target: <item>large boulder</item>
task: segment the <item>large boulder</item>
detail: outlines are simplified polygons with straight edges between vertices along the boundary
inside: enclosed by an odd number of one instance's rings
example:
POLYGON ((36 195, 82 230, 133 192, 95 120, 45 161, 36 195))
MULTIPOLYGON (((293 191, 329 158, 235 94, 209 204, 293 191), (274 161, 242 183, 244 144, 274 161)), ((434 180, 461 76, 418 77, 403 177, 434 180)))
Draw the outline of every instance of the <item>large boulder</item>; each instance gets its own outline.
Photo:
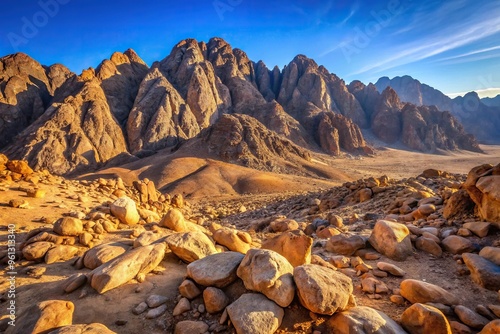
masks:
POLYGON ((62 236, 77 236, 83 232, 83 225, 81 220, 76 218, 70 217, 64 217, 57 220, 53 227, 54 232, 62 236))
POLYGON ((227 307, 228 314, 236 330, 237 334, 273 334, 278 329, 282 322, 284 315, 284 310, 272 301, 267 299, 263 294, 249 293, 243 295, 227 307))
POLYGON ((325 247, 328 251, 339 254, 344 255, 350 256, 354 254, 358 250, 366 247, 366 242, 364 238, 360 236, 356 235, 348 236, 341 234, 337 235, 333 235, 327 242, 325 247))
POLYGON ((45 255, 44 259, 46 264, 51 264, 57 262, 66 261, 71 259, 76 256, 79 250, 77 247, 66 245, 55 245, 53 248, 49 249, 45 255))
POLYGON ((134 225, 138 223, 140 219, 140 216, 137 209, 136 204, 131 198, 125 196, 120 198, 119 198, 110 205, 110 209, 112 214, 116 217, 123 223, 129 225, 134 225))
POLYGON ((439 303, 447 305, 456 305, 460 303, 457 297, 440 287, 430 283, 425 282, 412 279, 408 279, 401 282, 400 287, 401 291, 401 295, 406 299, 412 303, 439 303))
POLYGON ((272 250, 280 254, 286 258, 290 264, 295 267, 298 266, 311 263, 311 254, 313 239, 299 232, 295 233, 289 231, 267 240, 262 244, 262 248, 272 250))
POLYGON ((345 311, 334 314, 327 322, 328 333, 343 334, 349 334, 353 333, 360 334, 405 334, 406 332, 397 323, 384 313, 369 307, 363 306, 356 306, 345 311))
POLYGON ((225 252, 207 256, 191 263, 187 267, 187 275, 197 283, 204 286, 214 286, 220 288, 222 288, 234 282, 237 278, 237 270, 244 257, 243 254, 236 252, 225 252))
POLYGON ((31 333, 36 334, 47 333, 60 327, 70 325, 72 324, 74 308, 74 304, 70 301, 58 300, 47 300, 27 308, 25 311, 16 322, 16 325, 21 327, 21 331, 17 333, 31 333))
POLYGON ((117 242, 115 243, 102 244, 90 249, 84 254, 83 259, 83 263, 85 267, 90 269, 94 269, 98 267, 107 262, 112 260, 126 252, 131 246, 121 243, 117 242))
POLYGON ((404 261, 407 257, 412 255, 413 251, 410 237, 410 233, 407 227, 402 224, 384 220, 379 220, 375 225, 369 239, 370 244, 380 253, 396 261, 404 261))
POLYGON ((41 242, 35 242, 30 244, 26 246, 22 249, 22 253, 25 259, 29 261, 42 261, 44 258, 49 249, 51 249, 55 245, 51 242, 39 241, 41 242))
POLYGON ((494 223, 500 228, 500 172, 499 174, 500 164, 494 167, 488 164, 474 167, 468 174, 467 179, 463 186, 467 191, 470 197, 475 203, 477 208, 477 212, 481 219, 494 223))
POLYGON ((300 302, 307 309, 315 313, 329 315, 347 309, 352 299, 353 286, 352 281, 349 277, 337 271, 324 267, 312 264, 295 267, 294 272, 294 277, 300 302))
POLYGON ((294 267, 283 256, 273 251, 260 249, 252 249, 247 252, 237 271, 237 275, 243 280, 246 289, 263 293, 267 297, 275 302, 282 307, 286 307, 290 305, 295 295, 295 286, 293 278, 294 267))
POLYGON ((424 304, 416 303, 404 311, 401 317, 401 325, 411 334, 423 334, 427 333, 440 334, 450 334, 452 333, 450 325, 445 315, 437 308, 424 304))
POLYGON ((185 262, 190 263, 210 255, 218 253, 214 244, 203 232, 188 232, 184 233, 176 233, 169 236, 165 239, 166 242, 173 253, 185 262))
POLYGON ((111 261, 102 265, 91 272, 91 285, 95 290, 101 294, 120 286, 135 278, 142 282, 145 275, 154 270, 163 259, 167 246, 163 243, 157 244, 133 249, 123 254, 111 261))
POLYGON ((94 323, 90 324, 85 324, 73 325, 61 327, 55 330, 48 333, 49 334, 116 334, 116 332, 112 331, 104 325, 99 323, 94 323))
POLYGON ((230 250, 244 254, 251 248, 252 241, 251 237, 248 233, 225 227, 221 227, 213 232, 213 237, 216 242, 217 243, 226 247, 230 250))
POLYGON ((462 256, 464 262, 470 271, 472 280, 481 286, 487 289, 496 291, 500 289, 500 266, 486 259, 479 255, 470 253, 463 253, 462 256))

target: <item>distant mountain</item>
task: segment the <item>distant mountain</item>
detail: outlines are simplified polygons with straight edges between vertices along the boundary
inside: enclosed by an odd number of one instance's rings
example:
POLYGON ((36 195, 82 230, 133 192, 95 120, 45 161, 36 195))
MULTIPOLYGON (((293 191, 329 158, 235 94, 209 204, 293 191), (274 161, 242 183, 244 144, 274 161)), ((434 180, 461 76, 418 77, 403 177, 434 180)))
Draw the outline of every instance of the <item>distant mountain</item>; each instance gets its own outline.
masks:
MULTIPOLYGON (((104 60, 96 69, 90 68, 77 75, 60 65, 44 67, 26 55, 18 54, 0 58, 0 149, 12 158, 27 159, 35 168, 46 168, 57 174, 78 173, 95 170, 110 162, 127 161, 151 155, 162 149, 177 150, 188 141, 196 140, 212 148, 220 159, 260 169, 265 168, 258 160, 288 159, 292 156, 307 161, 310 149, 337 156, 344 152, 354 154, 369 154, 373 152, 365 141, 361 129, 370 129, 381 139, 390 142, 400 141, 411 149, 426 151, 462 149, 480 151, 474 137, 466 134, 459 122, 451 114, 417 104, 403 103, 395 90, 389 89, 379 93, 374 85, 366 86, 356 81, 347 87, 344 81, 304 55, 297 56, 282 70, 276 67, 269 69, 262 61, 252 62, 242 50, 233 48, 221 38, 213 38, 207 43, 189 39, 179 42, 167 57, 155 63, 149 68, 133 50, 114 53, 109 60, 104 60)), ((420 97, 426 102, 426 92, 420 97)))
POLYGON ((483 98, 482 97, 481 102, 490 107, 500 107, 500 94, 492 98, 487 98, 489 97, 483 98))
POLYGON ((387 87, 392 87, 396 92, 402 101, 412 103, 418 106, 435 106, 441 111, 448 111, 460 121, 463 125, 465 130, 477 137, 480 141, 488 143, 496 142, 500 142, 500 106, 495 106, 495 100, 500 104, 500 98, 488 100, 482 99, 474 92, 468 93, 463 97, 459 97, 452 99, 441 92, 408 76, 391 78, 383 77, 378 80, 375 86, 379 92, 383 92, 387 87))

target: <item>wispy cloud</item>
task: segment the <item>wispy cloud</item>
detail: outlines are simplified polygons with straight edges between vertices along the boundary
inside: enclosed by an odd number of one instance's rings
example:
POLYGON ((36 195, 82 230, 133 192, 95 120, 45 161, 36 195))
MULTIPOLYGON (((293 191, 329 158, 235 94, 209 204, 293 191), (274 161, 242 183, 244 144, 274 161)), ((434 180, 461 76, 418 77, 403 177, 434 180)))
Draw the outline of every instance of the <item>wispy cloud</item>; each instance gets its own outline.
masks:
POLYGON ((461 27, 454 26, 448 29, 441 31, 433 36, 411 43, 401 46, 399 51, 395 50, 395 55, 371 65, 366 66, 355 72, 349 75, 358 75, 368 72, 372 72, 376 73, 432 57, 440 54, 480 40, 500 32, 500 18, 496 15, 491 18, 475 18, 475 22, 462 22, 461 27))
POLYGON ((486 48, 473 51, 465 53, 458 55, 447 57, 436 60, 437 61, 442 61, 456 59, 467 57, 474 55, 475 55, 492 51, 500 49, 500 46, 493 46, 495 47, 486 48))
POLYGON ((341 27, 345 25, 357 12, 359 9, 359 3, 355 3, 351 8, 350 12, 349 13, 342 21, 337 24, 337 27, 341 27))

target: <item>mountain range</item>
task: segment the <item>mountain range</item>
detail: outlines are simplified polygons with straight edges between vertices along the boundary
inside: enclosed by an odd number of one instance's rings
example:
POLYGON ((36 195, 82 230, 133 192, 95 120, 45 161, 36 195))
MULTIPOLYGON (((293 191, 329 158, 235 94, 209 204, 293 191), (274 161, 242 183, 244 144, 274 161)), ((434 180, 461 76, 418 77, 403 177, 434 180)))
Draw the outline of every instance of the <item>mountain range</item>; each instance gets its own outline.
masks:
POLYGON ((61 64, 44 66, 21 52, 0 58, 0 150, 13 159, 26 159, 36 169, 46 169, 55 174, 74 174, 92 171, 104 166, 119 165, 150 156, 161 150, 172 152, 195 143, 204 147, 207 155, 223 161, 271 171, 277 167, 272 164, 274 156, 286 161, 297 159, 306 164, 310 159, 310 150, 337 156, 345 152, 364 155, 374 153, 362 134, 367 131, 386 143, 401 143, 409 149, 430 152, 460 149, 481 152, 475 136, 482 140, 498 139, 498 108, 485 105, 474 92, 453 101, 440 92, 407 77, 392 79, 382 78, 374 85, 354 81, 348 85, 340 78, 306 56, 298 55, 283 69, 267 67, 262 61, 254 62, 240 49, 232 48, 224 39, 212 38, 208 43, 187 39, 177 43, 167 57, 148 66, 133 50, 115 53, 94 69, 90 68, 77 75, 61 64), (453 104, 477 99, 479 107, 467 118, 455 108, 453 104))
POLYGON ((440 111, 450 111, 463 125, 467 132, 475 135, 477 139, 483 142, 492 143, 500 141, 500 96, 491 99, 485 98, 481 100, 476 92, 471 92, 453 99, 434 88, 422 83, 415 79, 409 76, 391 78, 385 77, 380 78, 375 84, 379 93, 391 86, 395 90, 402 101, 411 103, 417 106, 430 105, 436 106, 440 111))

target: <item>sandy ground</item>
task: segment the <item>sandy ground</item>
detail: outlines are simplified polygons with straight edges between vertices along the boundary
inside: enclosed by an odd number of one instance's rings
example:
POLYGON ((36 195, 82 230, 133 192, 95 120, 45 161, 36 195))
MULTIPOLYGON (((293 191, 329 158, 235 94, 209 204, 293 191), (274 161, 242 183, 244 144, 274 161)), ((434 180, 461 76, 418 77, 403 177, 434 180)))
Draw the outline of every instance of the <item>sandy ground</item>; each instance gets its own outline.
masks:
MULTIPOLYGON (((379 149, 375 157, 349 158, 333 158, 323 155, 315 155, 312 163, 321 166, 322 170, 328 170, 338 178, 328 180, 259 172, 255 171, 249 174, 243 167, 230 168, 226 165, 218 162, 209 163, 200 173, 182 172, 182 164, 177 168, 147 170, 149 166, 134 172, 113 169, 108 175, 135 174, 130 180, 138 176, 152 178, 159 177, 164 189, 174 192, 183 192, 191 194, 189 201, 212 199, 224 200, 231 199, 235 201, 252 198, 263 198, 262 202, 274 201, 275 196, 284 197, 299 193, 328 188, 346 181, 365 177, 387 175, 392 178, 404 178, 418 175, 426 168, 435 168, 454 173, 467 173, 472 167, 485 163, 498 164, 500 159, 500 146, 483 146, 484 154, 465 152, 448 153, 444 155, 431 155, 393 149, 379 149), (165 181, 172 179, 172 184, 165 181)), ((153 293, 170 297, 168 302, 170 313, 175 303, 179 285, 185 275, 185 265, 172 255, 168 255, 154 273, 149 275, 144 283, 133 281, 104 295, 100 295, 86 287, 87 296, 81 297, 82 289, 66 295, 62 291, 62 284, 65 278, 77 271, 72 267, 73 260, 50 265, 19 261, 18 267, 16 303, 18 316, 26 311, 27 307, 43 300, 52 299, 70 300, 76 304, 74 323, 101 322, 118 333, 167 333, 172 320, 171 316, 150 320, 132 314, 130 309, 153 293), (45 274, 40 278, 29 277, 24 273, 27 265, 46 268, 45 274), (124 320, 126 325, 118 326, 116 320, 124 320)), ((27 198, 25 193, 14 188, 4 188, 0 193, 0 218, 1 222, 0 245, 5 248, 7 231, 5 226, 12 223, 16 225, 18 242, 22 241, 28 231, 38 227, 49 225, 72 210, 81 210, 98 205, 109 199, 104 196, 97 196, 87 203, 81 203, 70 198, 83 191, 64 184, 57 184, 44 187, 48 194, 42 199, 27 198), (27 209, 15 209, 8 207, 8 202, 15 198, 27 200, 31 206, 27 209), (45 216, 46 222, 39 222, 45 216)), ((498 304, 498 293, 478 288, 467 276, 459 276, 455 274, 460 267, 449 253, 438 261, 433 257, 419 252, 414 258, 399 264, 407 273, 406 278, 416 278, 440 285, 458 296, 464 305, 473 308, 479 304, 498 304)), ((309 333, 313 324, 307 312, 298 310, 297 301, 288 309, 281 333, 309 333)), ((387 296, 375 301, 357 289, 355 293, 359 304, 376 307, 397 320, 407 305, 397 306, 389 301, 387 296)), ((116 233, 106 235, 105 242, 127 237, 130 231, 122 230, 116 233)), ((402 279, 391 278, 384 280, 391 289, 397 288, 402 279)), ((198 171, 200 162, 204 166, 208 161, 191 161, 192 168, 198 171)), ((0 316, 6 317, 6 301, 2 300, 0 316)), ((0 284, 0 292, 6 291, 7 283, 4 279, 0 284)), ((13 333, 25 333, 20 326, 13 333)), ((321 328, 321 317, 314 326, 321 328)), ((354 277, 354 284, 359 285, 359 278, 354 277)), ((374 267, 376 262, 365 261, 374 267)), ((381 260, 392 262, 382 256, 381 260)))

